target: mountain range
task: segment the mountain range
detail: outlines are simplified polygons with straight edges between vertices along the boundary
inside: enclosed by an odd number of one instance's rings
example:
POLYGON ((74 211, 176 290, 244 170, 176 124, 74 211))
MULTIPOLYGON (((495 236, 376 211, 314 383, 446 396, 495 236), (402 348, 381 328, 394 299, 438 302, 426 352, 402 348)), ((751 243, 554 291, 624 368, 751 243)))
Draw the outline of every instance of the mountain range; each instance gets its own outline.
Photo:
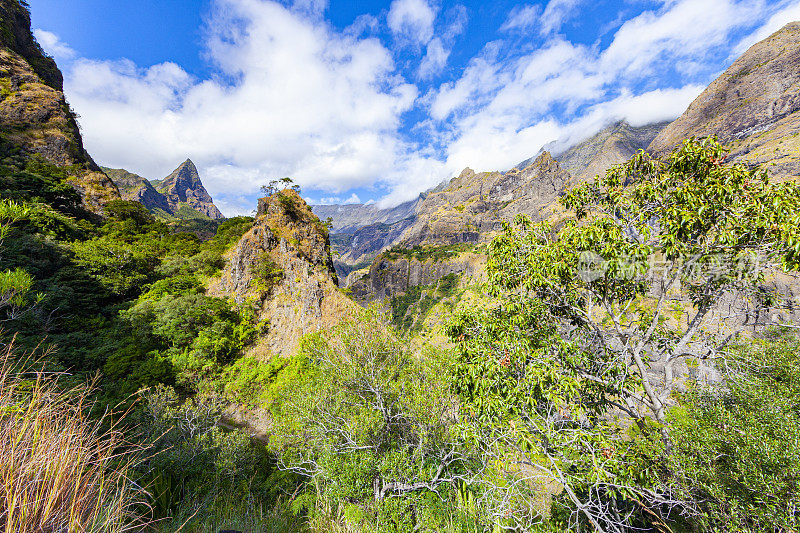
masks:
MULTIPOLYGON (((565 149, 556 149, 558 144, 552 143, 510 170, 478 173, 466 168, 460 175, 401 207, 402 220, 391 211, 358 204, 339 206, 313 206, 315 214, 332 217, 333 226, 332 245, 337 254, 335 264, 341 280, 365 301, 392 297, 415 285, 414 278, 429 279, 426 269, 442 273, 452 270, 432 265, 429 253, 413 268, 406 264, 415 254, 403 256, 404 268, 395 268, 396 250, 444 247, 467 243, 487 243, 496 233, 501 223, 517 214, 527 214, 536 219, 559 219, 558 197, 564 189, 586 181, 629 158, 641 149, 658 156, 671 152, 683 139, 716 135, 730 150, 727 161, 766 166, 773 180, 796 179, 800 173, 800 22, 794 22, 751 47, 701 93, 681 116, 672 122, 633 126, 624 121, 612 123, 593 135, 565 149), (389 288, 381 286, 391 279, 389 288)), ((470 270, 460 258, 453 257, 462 270, 470 270)))

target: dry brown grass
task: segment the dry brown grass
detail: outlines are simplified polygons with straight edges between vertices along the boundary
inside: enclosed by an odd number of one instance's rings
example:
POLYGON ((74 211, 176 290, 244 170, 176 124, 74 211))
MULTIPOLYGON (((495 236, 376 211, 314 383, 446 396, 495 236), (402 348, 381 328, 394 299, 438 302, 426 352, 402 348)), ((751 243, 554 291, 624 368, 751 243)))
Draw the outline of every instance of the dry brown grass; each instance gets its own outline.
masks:
POLYGON ((59 382, 61 376, 40 372, 20 373, 14 363, 13 347, 6 347, 0 355, 0 533, 74 533, 94 532, 115 533, 142 529, 143 522, 136 514, 143 493, 128 478, 131 456, 123 440, 119 428, 110 415, 95 420, 88 416, 90 386, 81 386, 64 389, 59 382))

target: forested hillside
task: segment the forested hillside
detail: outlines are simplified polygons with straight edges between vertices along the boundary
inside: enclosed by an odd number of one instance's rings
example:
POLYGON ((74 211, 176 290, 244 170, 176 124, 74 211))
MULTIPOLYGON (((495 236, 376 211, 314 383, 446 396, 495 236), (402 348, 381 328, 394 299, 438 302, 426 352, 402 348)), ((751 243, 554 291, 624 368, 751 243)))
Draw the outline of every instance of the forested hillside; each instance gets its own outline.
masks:
MULTIPOLYGON (((508 172, 465 172, 388 214, 366 206, 316 211, 341 218, 333 227, 318 217, 289 178, 266 186, 253 216, 222 219, 189 160, 163 181, 152 182, 123 170, 101 169, 85 151, 76 120, 62 93, 61 74, 31 36, 28 7, 17 0, 0 0, 0 430, 0 527, 7 532, 527 532, 598 531, 602 532, 793 531, 800 529, 800 300, 800 180, 790 157, 781 155, 779 176, 739 155, 728 130, 676 133, 709 98, 703 95, 677 123, 637 129, 617 123, 554 157, 547 152, 508 172), (336 275, 332 244, 351 251, 347 276, 336 275), (202 232, 178 219, 205 220, 202 232), (651 142, 666 146, 652 153, 637 149, 651 142), (570 173, 581 168, 598 169, 595 177, 570 173)), ((800 50, 792 25, 749 51, 768 65, 777 42, 782 63, 800 50)), ((785 129, 793 113, 768 122, 785 129)), ((747 53, 734 67, 752 66, 747 53)))

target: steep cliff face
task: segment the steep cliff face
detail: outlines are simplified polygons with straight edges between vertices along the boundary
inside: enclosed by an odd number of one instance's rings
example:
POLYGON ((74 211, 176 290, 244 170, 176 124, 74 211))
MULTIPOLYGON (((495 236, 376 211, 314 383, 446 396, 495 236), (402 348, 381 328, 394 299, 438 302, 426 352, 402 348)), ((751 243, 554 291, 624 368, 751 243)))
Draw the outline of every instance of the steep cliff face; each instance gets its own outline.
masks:
POLYGON ((406 292, 409 288, 417 286, 434 285, 441 279, 450 274, 455 274, 462 278, 480 278, 485 270, 486 262, 486 255, 467 252, 454 257, 439 261, 434 259, 421 260, 413 257, 393 257, 389 254, 381 255, 372 263, 367 272, 354 272, 347 278, 347 285, 356 301, 364 305, 374 301, 391 299, 406 292))
POLYGON ((168 176, 162 180, 153 183, 156 190, 164 195, 170 207, 170 213, 179 215, 186 208, 196 211, 209 218, 217 220, 225 217, 214 204, 212 199, 203 185, 196 167, 192 160, 188 159, 168 176))
POLYGON ((102 168, 118 187, 124 200, 141 202, 146 208, 158 216, 188 219, 202 218, 216 220, 224 218, 203 185, 198 172, 191 160, 187 160, 167 178, 153 182, 123 169, 102 168))
MULTIPOLYGON (((345 283, 359 303, 391 299, 405 292, 411 287, 436 284, 439 279, 451 274, 469 278, 480 275, 485 265, 485 256, 474 251, 475 246, 490 241, 502 227, 503 221, 512 219, 519 214, 529 215, 535 220, 552 219, 562 211, 557 201, 570 181, 570 177, 546 151, 523 170, 515 169, 505 173, 497 172, 476 173, 470 169, 465 169, 460 176, 426 194, 418 207, 416 217, 408 219, 409 225, 394 242, 378 241, 391 249, 379 254, 368 269, 358 270, 347 275, 345 283)), ((356 249, 351 241, 350 250, 356 249)))
POLYGON ((470 169, 466 169, 441 190, 435 190, 427 195, 418 208, 415 222, 404 232, 399 240, 399 245, 409 247, 423 244, 437 246, 467 242, 477 243, 489 240, 501 227, 503 220, 509 220, 520 214, 526 214, 537 220, 546 219, 557 212, 556 201, 569 181, 569 176, 546 151, 523 170, 514 169, 506 173, 496 172, 476 173, 470 169))
POLYGON ((793 22, 766 39, 754 45, 739 58, 692 103, 684 114, 662 131, 650 145, 649 151, 659 154, 669 152, 689 136, 708 136, 715 134, 732 149, 728 160, 762 165, 769 164, 770 174, 778 179, 800 175, 800 78, 800 22, 793 22))
POLYGON ((334 265, 341 280, 348 276, 350 272, 360 269, 370 262, 381 252, 393 245, 407 228, 414 223, 414 218, 410 217, 392 224, 377 223, 362 227, 352 233, 340 233, 331 236, 332 248, 337 254, 334 260, 334 265))
POLYGON ((31 155, 38 155, 50 163, 64 167, 70 167, 70 182, 81 194, 85 207, 99 213, 106 202, 120 197, 117 188, 86 153, 75 117, 66 102, 63 93, 62 76, 52 59, 46 57, 32 36, 28 11, 15 0, 0 0, 0 137, 5 141, 31 155))
POLYGON ((237 302, 254 301, 259 307, 259 318, 268 322, 268 329, 254 350, 256 357, 267 358, 274 354, 289 355, 296 353, 300 338, 304 335, 335 324, 355 308, 355 304, 339 291, 331 257, 327 230, 299 195, 291 190, 286 190, 269 197, 260 199, 255 224, 228 254, 227 262, 220 279, 209 288, 212 294, 234 298, 237 302))

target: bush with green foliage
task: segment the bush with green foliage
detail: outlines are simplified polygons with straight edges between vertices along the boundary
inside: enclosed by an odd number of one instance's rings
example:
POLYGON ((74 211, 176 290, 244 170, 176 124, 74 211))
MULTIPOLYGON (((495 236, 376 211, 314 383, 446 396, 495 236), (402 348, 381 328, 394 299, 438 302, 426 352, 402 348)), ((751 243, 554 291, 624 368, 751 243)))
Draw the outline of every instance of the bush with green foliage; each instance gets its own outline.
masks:
POLYGON ((307 497, 316 503, 310 506, 312 511, 349 502, 345 513, 377 531, 440 531, 452 516, 442 512, 442 501, 449 502, 452 515, 456 515, 457 484, 470 481, 477 459, 455 429, 455 412, 448 394, 443 367, 448 362, 431 350, 423 362, 412 358, 405 344, 395 337, 372 309, 330 330, 305 338, 301 350, 313 368, 303 381, 294 385, 278 410, 271 444, 278 454, 281 468, 308 477, 307 497))
POLYGON ((775 333, 765 339, 754 340, 732 349, 726 363, 727 379, 713 387, 694 386, 678 396, 679 404, 668 412, 673 450, 668 463, 678 497, 695 503, 693 521, 707 531, 793 531, 800 528, 800 390, 800 340, 796 335, 775 333))

